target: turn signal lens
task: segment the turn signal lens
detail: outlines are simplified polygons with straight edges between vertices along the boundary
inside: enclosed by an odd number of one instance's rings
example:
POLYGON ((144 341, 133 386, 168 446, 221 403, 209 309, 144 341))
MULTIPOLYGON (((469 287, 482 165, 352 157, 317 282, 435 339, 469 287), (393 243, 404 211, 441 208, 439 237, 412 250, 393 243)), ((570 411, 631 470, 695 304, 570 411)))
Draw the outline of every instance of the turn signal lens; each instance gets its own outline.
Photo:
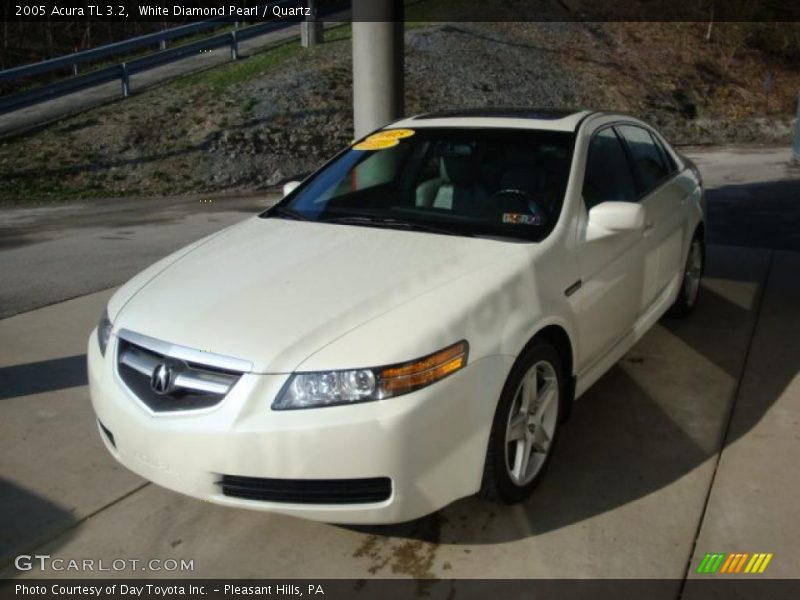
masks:
POLYGON ((419 360, 382 369, 379 374, 382 397, 390 397, 412 392, 435 382, 462 368, 466 365, 468 350, 468 345, 466 341, 461 341, 454 345, 419 360))
POLYGON ((413 392, 446 377, 467 365, 468 347, 467 341, 461 341, 449 347, 417 360, 385 367, 337 371, 302 373, 296 373, 291 376, 272 404, 273 410, 285 410, 349 404, 375 400, 380 400, 413 392))

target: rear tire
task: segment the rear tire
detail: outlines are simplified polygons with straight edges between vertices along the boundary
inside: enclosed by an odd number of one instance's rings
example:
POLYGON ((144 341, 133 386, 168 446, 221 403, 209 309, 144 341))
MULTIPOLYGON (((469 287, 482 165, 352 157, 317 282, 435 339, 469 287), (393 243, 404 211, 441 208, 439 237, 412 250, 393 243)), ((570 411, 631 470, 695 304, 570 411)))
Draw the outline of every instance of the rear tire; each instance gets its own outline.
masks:
POLYGON ((530 495, 543 477, 549 464, 556 441, 566 402, 566 388, 559 354, 552 345, 543 341, 536 341, 522 353, 512 369, 501 394, 493 422, 484 470, 481 497, 510 504, 520 502, 530 495))
POLYGON ((705 247, 701 233, 697 231, 694 236, 690 245, 683 273, 679 294, 668 313, 672 317, 686 317, 692 312, 696 304, 700 289, 701 280, 705 264, 705 247))

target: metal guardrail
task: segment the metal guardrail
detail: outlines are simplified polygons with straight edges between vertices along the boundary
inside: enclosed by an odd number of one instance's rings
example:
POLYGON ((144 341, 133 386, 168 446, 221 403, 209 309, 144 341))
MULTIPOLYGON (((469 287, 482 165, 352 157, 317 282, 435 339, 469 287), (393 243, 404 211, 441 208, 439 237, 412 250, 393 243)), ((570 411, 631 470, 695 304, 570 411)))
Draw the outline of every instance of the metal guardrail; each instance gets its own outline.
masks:
MULTIPOLYGON (((211 29, 235 21, 229 17, 193 23, 84 51, 63 56, 33 64, 0 71, 0 84, 69 67, 76 73, 77 65, 116 55, 159 42, 162 49, 151 54, 115 65, 99 69, 32 89, 10 94, 0 97, 0 114, 15 110, 114 80, 120 80, 123 96, 127 97, 130 92, 130 76, 196 54, 202 50, 208 50, 229 46, 232 60, 238 59, 238 45, 240 41, 296 25, 297 21, 289 19, 265 22, 237 29, 164 50, 165 41, 211 29)), ((258 7, 291 5, 296 6, 305 6, 305 0, 283 0, 258 7)), ((342 4, 319 12, 321 16, 341 10, 342 4)))
POLYGON ((31 65, 25 65, 0 71, 0 84, 51 72, 63 68, 75 68, 79 65, 138 49, 147 46, 159 44, 164 51, 166 42, 176 38, 194 34, 222 25, 220 21, 209 20, 185 25, 90 49, 39 62, 31 65))
POLYGON ((158 52, 113 66, 103 68, 29 90, 0 97, 0 113, 4 113, 52 99, 77 91, 116 80, 121 81, 122 95, 126 97, 130 94, 130 76, 195 54, 202 50, 208 50, 227 46, 231 47, 231 56, 234 61, 238 58, 238 42, 257 36, 288 27, 295 23, 289 21, 263 23, 221 34, 158 52))

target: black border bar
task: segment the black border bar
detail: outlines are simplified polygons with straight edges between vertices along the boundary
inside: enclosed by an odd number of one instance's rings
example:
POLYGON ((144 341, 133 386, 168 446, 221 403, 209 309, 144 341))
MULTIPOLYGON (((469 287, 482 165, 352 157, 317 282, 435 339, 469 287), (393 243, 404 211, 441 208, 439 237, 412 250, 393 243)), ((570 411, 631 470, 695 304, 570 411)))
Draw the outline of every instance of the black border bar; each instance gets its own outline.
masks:
MULTIPOLYGON (((405 21, 451 22, 456 21, 532 22, 551 21, 614 21, 789 22, 800 22, 800 3, 786 0, 659 0, 586 0, 391 0, 395 9, 387 11, 385 2, 356 0, 357 21, 385 21, 387 14, 405 14, 405 21)), ((247 0, 8 0, 0 13, 0 21, 14 22, 103 21, 174 22, 184 23, 212 18, 258 22, 277 19, 297 21, 305 19, 304 9, 309 6, 308 0, 278 0, 279 8, 264 9, 265 1, 247 0)), ((331 9, 349 9, 353 0, 314 0, 317 19, 330 20, 331 9)))
POLYGON ((491 599, 516 600, 578 599, 605 600, 676 600, 679 596, 683 600, 791 600, 800 597, 800 579, 766 579, 758 575, 751 575, 727 578, 712 575, 685 581, 678 579, 554 579, 542 580, 506 579, 485 580, 385 579, 351 579, 321 580, 307 579, 239 580, 229 579, 127 580, 117 579, 5 580, 0 583, 0 600, 21 600, 29 597, 47 600, 125 600, 131 598, 142 600, 176 600, 200 598, 207 600, 219 600, 236 598, 341 600, 355 598, 389 600, 397 598, 424 598, 428 600, 484 600, 491 599), (135 588, 139 594, 130 593, 135 588))

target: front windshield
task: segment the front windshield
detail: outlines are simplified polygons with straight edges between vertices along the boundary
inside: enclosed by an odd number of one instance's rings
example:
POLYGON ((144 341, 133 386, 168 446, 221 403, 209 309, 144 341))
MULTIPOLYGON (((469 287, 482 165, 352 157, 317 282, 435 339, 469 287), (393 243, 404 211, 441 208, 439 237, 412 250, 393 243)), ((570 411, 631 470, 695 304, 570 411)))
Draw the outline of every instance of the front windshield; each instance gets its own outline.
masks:
POLYGON ((315 221, 379 227, 398 227, 458 235, 496 237, 539 242, 551 231, 560 214, 572 153, 572 135, 568 133, 512 129, 462 129, 420 128, 384 130, 354 145, 312 176, 265 216, 305 219, 315 221))

